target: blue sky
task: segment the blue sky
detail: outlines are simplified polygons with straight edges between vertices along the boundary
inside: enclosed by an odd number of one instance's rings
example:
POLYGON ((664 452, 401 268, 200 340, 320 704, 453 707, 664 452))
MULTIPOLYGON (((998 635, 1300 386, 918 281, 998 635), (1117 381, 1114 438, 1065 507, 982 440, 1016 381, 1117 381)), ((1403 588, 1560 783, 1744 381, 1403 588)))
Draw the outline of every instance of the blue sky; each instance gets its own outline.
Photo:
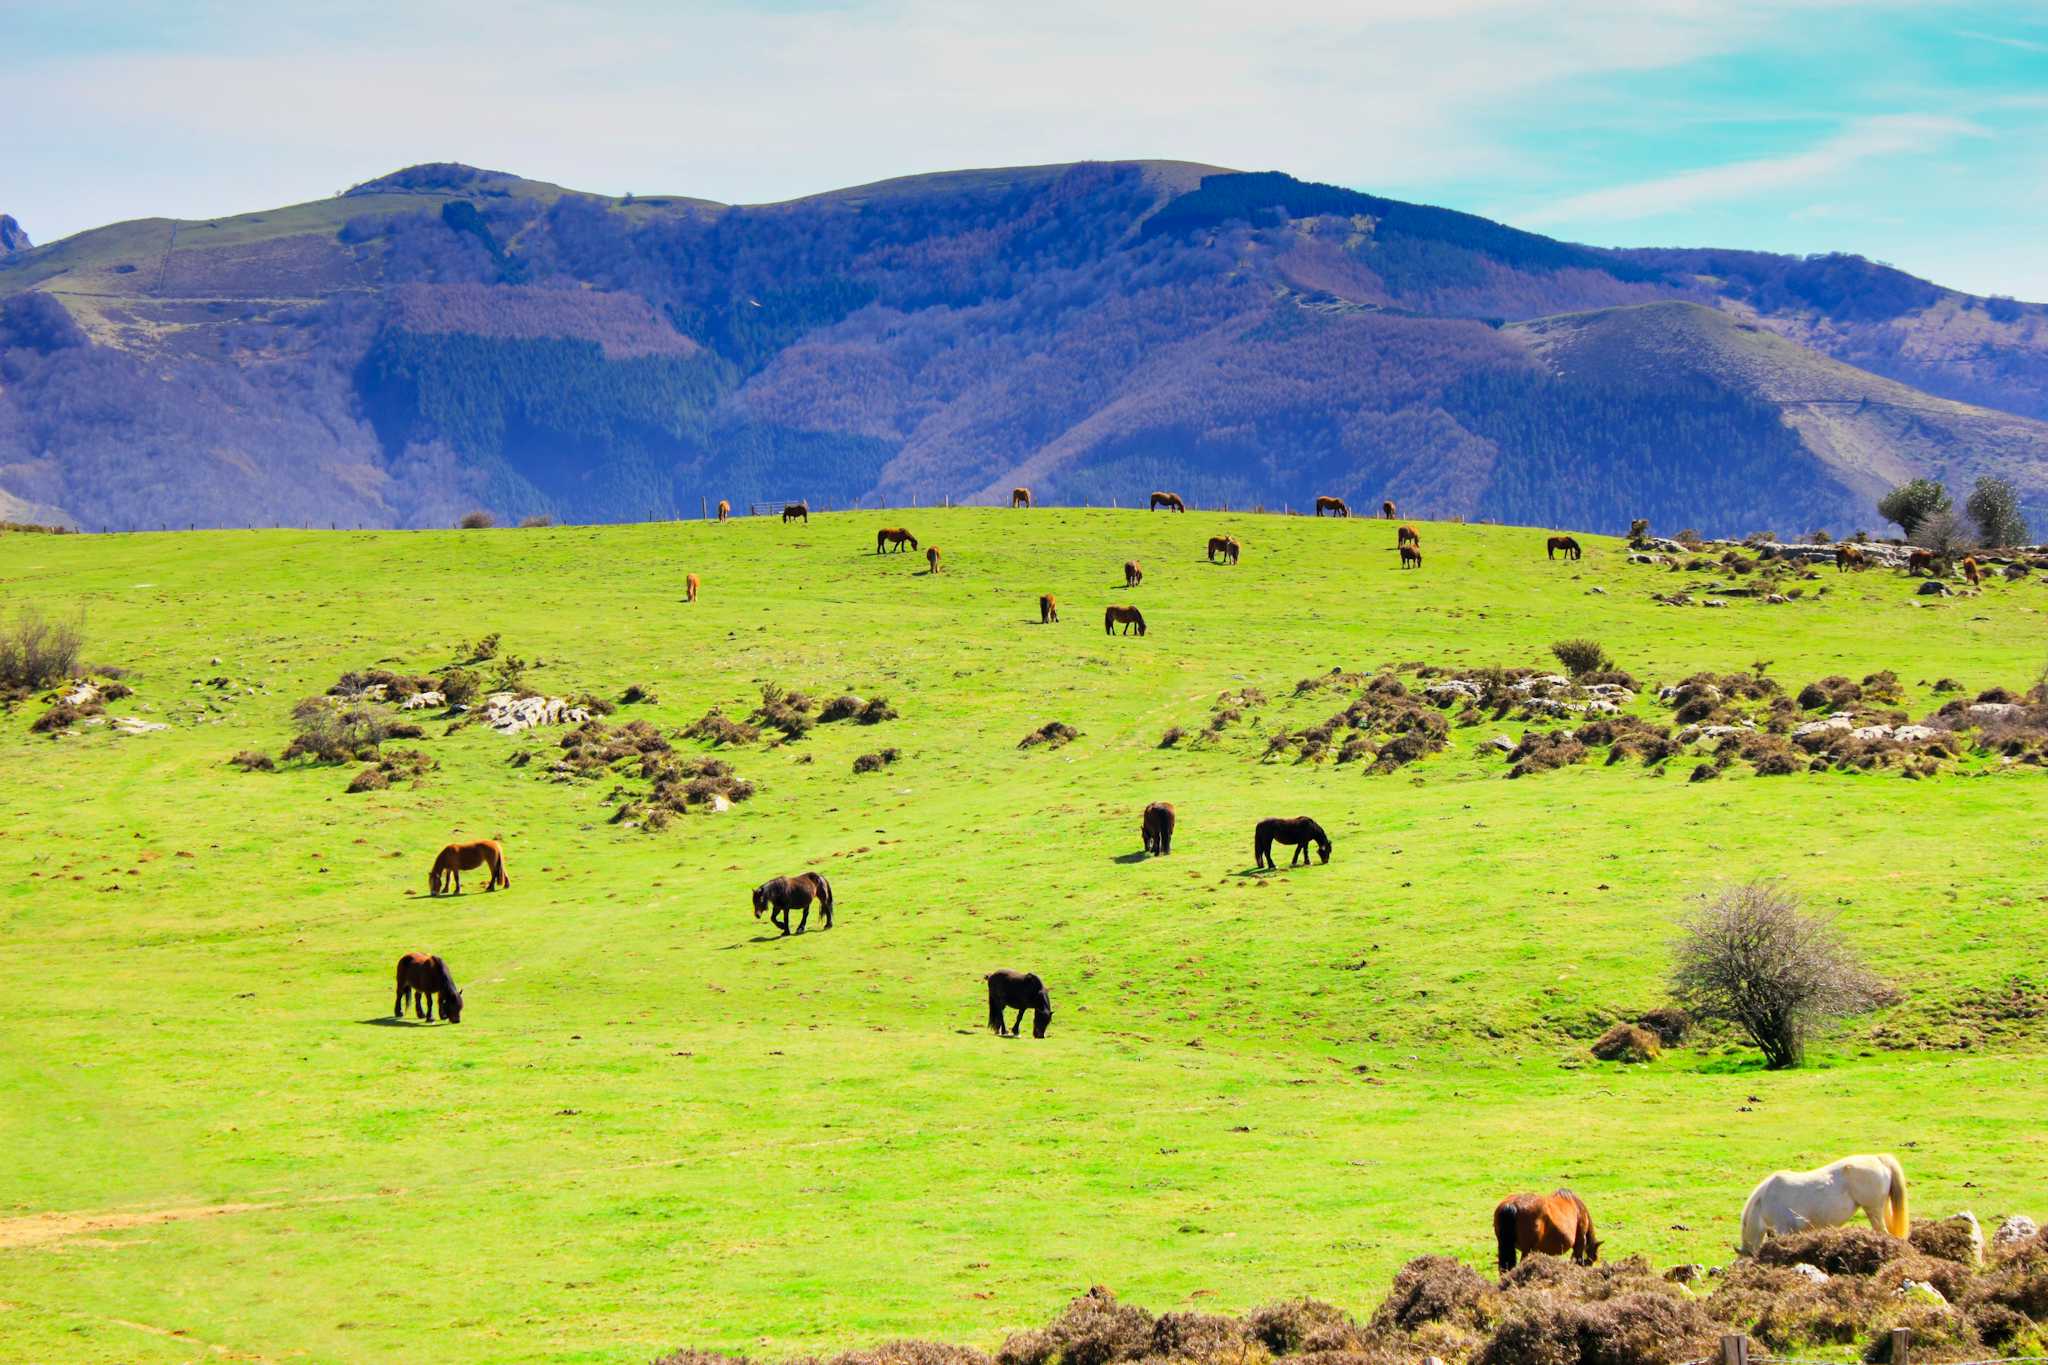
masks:
POLYGON ((248 3, 235 0, 67 5, 0 0, 0 73, 8 130, 0 139, 0 202, 39 242, 114 220, 155 214, 202 217, 311 199, 412 161, 461 160, 588 189, 760 202, 920 170, 1095 158, 1174 157, 1296 175, 1480 212, 1555 235, 1604 245, 1711 245, 1797 252, 1850 249, 1973 292, 2048 298, 2048 3, 1885 3, 1881 0, 1235 0, 1035 0, 843 0, 833 3, 248 3))

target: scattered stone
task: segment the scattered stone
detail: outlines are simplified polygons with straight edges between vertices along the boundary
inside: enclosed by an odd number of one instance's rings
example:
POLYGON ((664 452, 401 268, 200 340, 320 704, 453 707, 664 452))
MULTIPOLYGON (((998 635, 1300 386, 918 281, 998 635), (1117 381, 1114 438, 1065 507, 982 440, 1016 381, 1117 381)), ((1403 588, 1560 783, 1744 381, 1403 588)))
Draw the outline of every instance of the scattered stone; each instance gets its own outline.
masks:
POLYGON ((579 725, 590 719, 589 711, 561 697, 521 696, 508 692, 492 693, 485 698, 484 720, 487 725, 502 734, 512 734, 542 725, 579 725))
POLYGON ((2015 1214, 2004 1219, 1992 1236, 1991 1243, 1994 1248, 2001 1249, 2029 1240, 2038 1235, 2039 1229, 2034 1220, 2024 1214, 2015 1214))
POLYGON ((1811 1264, 1802 1262, 1789 1267, 1790 1271, 1805 1278, 1814 1284, 1826 1284, 1831 1277, 1818 1267, 1811 1264))
POLYGON ((400 704, 400 710, 429 709, 444 706, 446 702, 445 695, 439 691, 422 691, 405 698, 400 704))

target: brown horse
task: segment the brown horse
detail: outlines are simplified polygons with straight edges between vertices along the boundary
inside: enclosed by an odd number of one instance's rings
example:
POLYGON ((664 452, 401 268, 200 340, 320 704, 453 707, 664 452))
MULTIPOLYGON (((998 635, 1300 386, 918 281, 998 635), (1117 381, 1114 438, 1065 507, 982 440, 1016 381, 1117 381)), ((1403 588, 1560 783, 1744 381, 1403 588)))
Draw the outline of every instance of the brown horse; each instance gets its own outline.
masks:
POLYGON ((1972 587, 1981 586, 1983 579, 1983 575, 1977 560, 1972 556, 1966 556, 1959 566, 1963 576, 1972 587))
POLYGON ((1395 502, 1391 500, 1383 500, 1381 514, 1383 519, 1395 519, 1397 511, 1395 502))
POLYGON ((803 933, 807 925, 812 901, 818 901, 824 929, 830 929, 833 923, 834 901, 832 889, 826 878, 814 871, 807 871, 794 877, 778 876, 756 887, 752 893, 753 914, 758 921, 765 911, 784 937, 792 933, 787 919, 791 909, 802 911, 796 932, 803 933))
POLYGON ((899 552, 907 546, 912 551, 920 547, 915 536, 905 528, 884 528, 877 531, 876 546, 876 554, 884 553, 885 544, 894 546, 899 552))
POLYGON ((393 1017, 402 1018, 409 997, 417 1018, 431 1023, 437 1001, 446 1023, 459 1023, 463 1006, 463 992, 457 987, 445 962, 440 956, 410 951, 398 960, 396 974, 396 994, 393 1017))
POLYGON ((782 513, 782 519, 785 524, 793 520, 801 519, 807 526, 808 520, 808 505, 806 501, 796 503, 786 504, 782 513))
POLYGON ((1124 569, 1127 588, 1134 588, 1142 583, 1143 575, 1140 565, 1134 560, 1130 560, 1125 563, 1124 569))
POLYGON ((693 602, 697 599, 700 587, 700 579, 696 573, 688 573, 686 577, 686 602, 693 602))
POLYGON ((1570 1254, 1574 1263, 1584 1266, 1596 1263, 1600 1246, 1586 1204, 1570 1189, 1560 1189, 1548 1197, 1532 1193, 1514 1195, 1500 1202, 1494 1213, 1499 1268, 1503 1273, 1514 1267, 1518 1257, 1540 1252, 1552 1255, 1570 1254))
POLYGON ((1148 510, 1155 510, 1164 507, 1174 511, 1185 512, 1187 508, 1182 498, 1176 492, 1156 491, 1151 494, 1148 510))
POLYGON ((1128 635, 1134 632, 1141 637, 1146 634, 1146 625, 1141 612, 1134 606, 1120 606, 1112 605, 1105 609, 1105 634, 1114 634, 1116 625, 1120 623, 1124 626, 1123 634, 1128 635))
POLYGON ((1327 512, 1333 516, 1346 517, 1350 516, 1350 510, 1345 500, 1340 497, 1324 495, 1318 495, 1315 500, 1315 515, 1319 517, 1327 512))
POLYGON ((728 500, 721 499, 717 504, 716 515, 718 522, 726 522, 730 516, 730 504, 728 500))
POLYGON ((1837 545, 1834 557, 1837 573, 1852 569, 1860 571, 1866 567, 1868 561, 1862 550, 1857 546, 1850 544, 1837 545))
POLYGON ((461 893, 460 872, 488 866, 490 873, 486 891, 509 887, 510 883, 506 871, 501 845, 493 840, 478 840, 473 842, 448 844, 438 854, 431 868, 429 879, 430 895, 439 896, 450 886, 455 894, 461 893))
POLYGON ((1933 552, 1918 548, 1909 551, 1907 568, 1910 575, 1916 576, 1924 572, 1931 576, 1935 572, 1937 557, 1933 552))
POLYGON ((1419 534, 1413 525, 1404 525, 1397 529, 1397 546, 1410 545, 1419 546, 1419 534))
POLYGON ((1175 809, 1170 803, 1156 802, 1148 805, 1143 812, 1141 822, 1141 835, 1145 852, 1150 855, 1169 855, 1177 817, 1175 809))
POLYGON ((988 1019, 990 1028, 1000 1036, 1019 1036, 1023 1011, 1028 1008, 1033 1012, 1033 1037, 1043 1039, 1053 1016, 1048 990, 1037 974, 1000 970, 984 976, 988 991, 988 1019), (1018 1011, 1015 1025, 1006 1028, 1003 1015, 1006 1008, 1018 1011))
POLYGON ((1057 623, 1058 619, 1056 599, 1051 594, 1040 595, 1039 602, 1041 613, 1041 624, 1057 623))
POLYGON ((1333 844, 1319 823, 1308 816, 1288 818, 1271 818, 1259 821, 1255 828, 1255 866, 1262 869, 1277 869, 1272 854, 1272 847, 1275 842, 1296 846, 1289 866, 1309 863, 1309 844, 1315 843, 1322 865, 1329 863, 1333 844))
POLYGON ((1210 562, 1215 562, 1220 558, 1224 564, 1234 564, 1242 547, 1234 538, 1226 535, 1210 537, 1207 544, 1207 554, 1210 562))
POLYGON ((1574 537, 1567 535, 1548 536, 1546 546, 1546 557, 1554 560, 1559 553, 1563 553, 1567 560, 1578 560, 1581 556, 1581 547, 1574 537))
POLYGON ((926 555, 929 574, 937 574, 941 569, 941 554, 938 547, 933 546, 926 549, 926 555))
POLYGON ((1401 569, 1414 568, 1420 568, 1422 563, 1422 556, 1418 545, 1403 545, 1399 547, 1401 569))
POLYGON ((1021 507, 1029 509, 1032 505, 1032 493, 1028 487, 1019 486, 1012 489, 1010 507, 1015 508, 1021 507))

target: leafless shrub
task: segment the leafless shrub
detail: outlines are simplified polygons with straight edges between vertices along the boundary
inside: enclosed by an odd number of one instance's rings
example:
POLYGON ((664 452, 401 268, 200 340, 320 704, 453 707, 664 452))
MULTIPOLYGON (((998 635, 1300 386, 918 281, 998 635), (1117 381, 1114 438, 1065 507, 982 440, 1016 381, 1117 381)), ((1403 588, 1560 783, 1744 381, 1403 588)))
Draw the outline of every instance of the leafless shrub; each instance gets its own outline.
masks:
POLYGON ((57 685, 76 674, 83 642, 82 628, 78 622, 47 622, 33 606, 22 607, 11 624, 0 627, 0 696, 22 697, 57 685))
POLYGON ((1894 991, 1865 968, 1835 930, 1832 919, 1802 914, 1796 899, 1772 882, 1753 882, 1727 888, 1681 921, 1671 978, 1674 997, 1697 1018, 1720 1018, 1739 1026, 1762 1051, 1770 1069, 1799 1066, 1810 1038, 1832 1021, 1881 1006, 1897 998, 1894 991))
POLYGON ((523 516, 517 524, 520 529, 529 529, 549 527, 555 525, 555 519, 549 514, 523 516))
POLYGON ((464 514, 456 523, 457 529, 486 529, 495 527, 497 523, 494 515, 488 511, 479 509, 464 514))
POLYGON ((1162 734, 1157 747, 1164 748, 1171 748, 1180 744, 1187 737, 1187 733, 1181 726, 1171 726, 1162 734))
POLYGON ((721 709, 715 706, 683 730, 686 736, 719 745, 742 745, 754 743, 759 737, 759 730, 750 724, 734 721, 724 715, 721 709))
POLYGON ((1017 747, 1024 749, 1042 746, 1053 748, 1061 747, 1078 737, 1080 732, 1069 724, 1051 720, 1028 734, 1019 743, 1017 747))
POLYGON ((898 761, 901 756, 899 749, 892 747, 880 751, 861 755, 854 760, 853 771, 857 774, 877 771, 898 761))
POLYGON ((253 750, 246 750, 237 754, 229 760, 230 764, 246 771, 255 771, 270 772, 275 770, 275 761, 267 754, 253 750))

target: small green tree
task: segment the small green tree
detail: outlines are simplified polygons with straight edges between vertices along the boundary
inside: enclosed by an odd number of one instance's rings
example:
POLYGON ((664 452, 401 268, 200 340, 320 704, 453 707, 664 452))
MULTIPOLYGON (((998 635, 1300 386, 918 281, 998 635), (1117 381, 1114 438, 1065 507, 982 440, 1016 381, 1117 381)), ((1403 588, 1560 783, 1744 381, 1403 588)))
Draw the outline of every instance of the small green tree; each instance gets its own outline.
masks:
POLYGON ((1580 638, 1559 640, 1551 645, 1551 651, 1570 676, 1575 678, 1598 671, 1607 665, 1607 656, 1601 644, 1594 640, 1580 638))
POLYGON ((2028 537, 2027 522, 2020 510, 2018 496, 2012 484, 2000 477, 1980 476, 1966 501, 1965 509, 1981 533, 1984 544, 1991 546, 2009 546, 2025 543, 2028 537))
POLYGON ((1944 486, 1935 480, 1917 478, 1895 488, 1878 502, 1877 509, 1882 517, 1900 526, 1904 534, 1910 538, 1918 526, 1930 516, 1951 506, 1951 498, 1944 486))

